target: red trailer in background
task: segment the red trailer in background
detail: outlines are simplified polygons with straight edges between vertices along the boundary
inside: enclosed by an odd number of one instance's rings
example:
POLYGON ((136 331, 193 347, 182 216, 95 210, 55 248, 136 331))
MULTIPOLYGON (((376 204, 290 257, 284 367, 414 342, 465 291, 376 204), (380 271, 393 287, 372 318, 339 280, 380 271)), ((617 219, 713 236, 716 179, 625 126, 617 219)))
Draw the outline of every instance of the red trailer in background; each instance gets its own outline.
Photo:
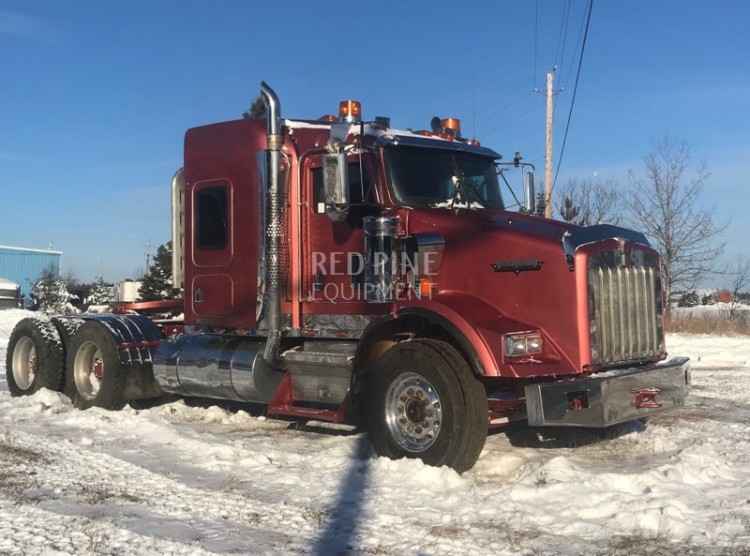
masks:
POLYGON ((665 361, 659 258, 642 233, 613 226, 579 227, 541 217, 536 209, 532 167, 519 158, 505 164, 498 153, 462 136, 457 118, 434 118, 428 130, 398 130, 384 117, 366 121, 359 102, 341 101, 338 115, 312 119, 282 119, 278 96, 264 83, 265 120, 247 118, 189 129, 185 137, 184 167, 172 179, 173 283, 184 290, 183 301, 123 304, 112 314, 21 321, 11 336, 6 370, 12 394, 23 395, 44 387, 65 391, 79 407, 98 406, 115 409, 130 401, 172 394, 268 404, 268 414, 364 425, 378 454, 393 457, 417 457, 432 465, 449 465, 460 471, 471 468, 481 452, 490 422, 495 419, 527 419, 530 425, 602 427, 648 416, 682 404, 690 382, 686 358, 665 361), (510 212, 504 204, 498 177, 514 170, 524 177, 525 200, 521 210, 510 212))

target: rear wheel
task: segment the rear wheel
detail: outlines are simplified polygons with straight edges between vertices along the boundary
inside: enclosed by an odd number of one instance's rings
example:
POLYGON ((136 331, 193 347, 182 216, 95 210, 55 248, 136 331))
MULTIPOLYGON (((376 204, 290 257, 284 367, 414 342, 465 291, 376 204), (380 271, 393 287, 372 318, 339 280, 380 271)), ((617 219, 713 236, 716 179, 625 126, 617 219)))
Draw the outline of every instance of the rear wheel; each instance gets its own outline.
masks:
MULTIPOLYGON (((56 328, 62 342, 63 352, 63 361, 67 361, 67 351, 70 347, 72 339, 76 334, 79 328, 83 325, 85 321, 81 319, 73 317, 56 317, 51 320, 56 328)), ((72 397, 72 391, 75 387, 67 382, 64 375, 61 391, 69 397, 72 397)), ((65 374, 63 369, 63 375, 65 374)))
POLYGON ((126 375, 119 358, 118 350, 112 337, 102 325, 93 320, 82 325, 72 339, 67 353, 66 376, 67 390, 76 407, 84 409, 94 406, 110 409, 120 409, 125 405, 124 393, 126 381, 126 375))
POLYGON ((388 351, 376 364, 369 376, 367 393, 368 400, 367 415, 371 441, 378 455, 394 458, 408 457, 422 459, 426 464, 438 466, 447 465, 461 472, 470 469, 479 457, 486 438, 488 417, 486 392, 460 353, 449 344, 438 340, 419 339, 399 344, 388 351))
POLYGON ((6 360, 6 378, 11 395, 15 396, 30 395, 42 388, 46 388, 57 391, 62 389, 64 378, 63 350, 59 335, 51 323, 33 318, 28 318, 20 321, 14 329, 8 344, 6 360))

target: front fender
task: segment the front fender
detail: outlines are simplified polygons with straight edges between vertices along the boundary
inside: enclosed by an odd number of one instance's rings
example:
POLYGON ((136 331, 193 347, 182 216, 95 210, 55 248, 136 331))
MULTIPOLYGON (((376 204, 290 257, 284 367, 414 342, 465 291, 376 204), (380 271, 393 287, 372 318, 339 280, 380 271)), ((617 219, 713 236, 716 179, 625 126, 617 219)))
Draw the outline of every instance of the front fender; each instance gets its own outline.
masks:
POLYGON ((413 300, 397 303, 394 309, 394 317, 398 318, 412 314, 418 314, 428 319, 432 318, 436 323, 448 327, 453 336, 473 359, 472 363, 481 375, 489 377, 527 377, 571 374, 577 371, 545 331, 541 330, 545 340, 545 352, 542 357, 506 360, 503 353, 503 336, 509 333, 541 329, 532 323, 522 322, 504 316, 495 307, 476 297, 456 292, 441 292, 430 299, 422 300, 413 300))

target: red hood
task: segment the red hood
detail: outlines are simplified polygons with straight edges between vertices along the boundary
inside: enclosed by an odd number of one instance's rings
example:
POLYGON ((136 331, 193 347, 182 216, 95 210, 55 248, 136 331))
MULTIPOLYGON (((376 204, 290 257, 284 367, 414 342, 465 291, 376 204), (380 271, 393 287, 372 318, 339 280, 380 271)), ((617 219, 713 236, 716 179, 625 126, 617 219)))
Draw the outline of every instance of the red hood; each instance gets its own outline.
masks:
POLYGON ((568 266, 561 240, 565 231, 575 232, 579 227, 542 218, 501 211, 461 211, 457 214, 447 209, 410 210, 401 217, 407 222, 408 233, 438 233, 445 239, 444 253, 437 280, 440 292, 461 292, 478 298, 496 310, 498 319, 507 318, 528 325, 528 329, 542 329, 557 348, 572 370, 581 368, 578 347, 575 274, 568 266), (493 265, 528 265, 536 260, 540 268, 515 271, 496 271, 493 265))
POLYGON ((447 239, 451 237, 472 236, 482 232, 499 230, 511 235, 521 235, 531 241, 553 242, 561 246, 562 235, 566 231, 573 231, 581 229, 579 226, 535 216, 531 216, 502 210, 460 210, 456 212, 446 209, 416 209, 404 211, 403 216, 407 222, 409 233, 439 233, 447 239))

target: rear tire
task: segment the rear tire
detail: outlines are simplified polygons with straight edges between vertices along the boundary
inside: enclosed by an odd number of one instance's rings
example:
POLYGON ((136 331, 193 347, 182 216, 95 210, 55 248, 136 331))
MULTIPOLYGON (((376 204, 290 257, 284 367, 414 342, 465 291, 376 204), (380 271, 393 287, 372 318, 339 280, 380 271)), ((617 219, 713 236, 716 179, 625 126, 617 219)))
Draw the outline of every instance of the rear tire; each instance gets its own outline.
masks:
POLYGON ((52 321, 56 328, 64 346, 68 346, 70 342, 80 328, 85 322, 84 320, 79 318, 60 317, 58 318, 54 318, 52 321))
POLYGON ((62 389, 64 381, 64 361, 62 344, 58 333, 54 326, 49 322, 34 318, 28 318, 21 320, 15 327, 8 342, 6 361, 6 378, 11 396, 18 396, 30 395, 42 388, 58 391, 62 389))
POLYGON ((66 365, 66 379, 67 389, 74 405, 80 409, 86 409, 94 406, 112 410, 121 409, 125 404, 124 393, 127 379, 126 372, 122 367, 117 347, 111 335, 100 323, 89 321, 82 325, 72 339, 68 349, 66 365))
POLYGON ((419 339, 399 344, 384 354, 369 374, 366 393, 369 436, 376 453, 394 459, 405 457, 420 459, 429 465, 437 466, 448 465, 460 473, 470 469, 479 457, 486 439, 488 420, 487 396, 484 387, 474 375, 467 362, 455 348, 446 342, 427 339, 419 339))
MULTIPOLYGON (((62 346, 63 363, 67 360, 67 353, 70 348, 71 342, 79 329, 85 323, 84 319, 65 317, 54 317, 52 322, 56 328, 61 340, 62 346)), ((63 368, 63 374, 61 391, 70 398, 72 398, 74 386, 69 383, 65 380, 65 371, 63 368)))

